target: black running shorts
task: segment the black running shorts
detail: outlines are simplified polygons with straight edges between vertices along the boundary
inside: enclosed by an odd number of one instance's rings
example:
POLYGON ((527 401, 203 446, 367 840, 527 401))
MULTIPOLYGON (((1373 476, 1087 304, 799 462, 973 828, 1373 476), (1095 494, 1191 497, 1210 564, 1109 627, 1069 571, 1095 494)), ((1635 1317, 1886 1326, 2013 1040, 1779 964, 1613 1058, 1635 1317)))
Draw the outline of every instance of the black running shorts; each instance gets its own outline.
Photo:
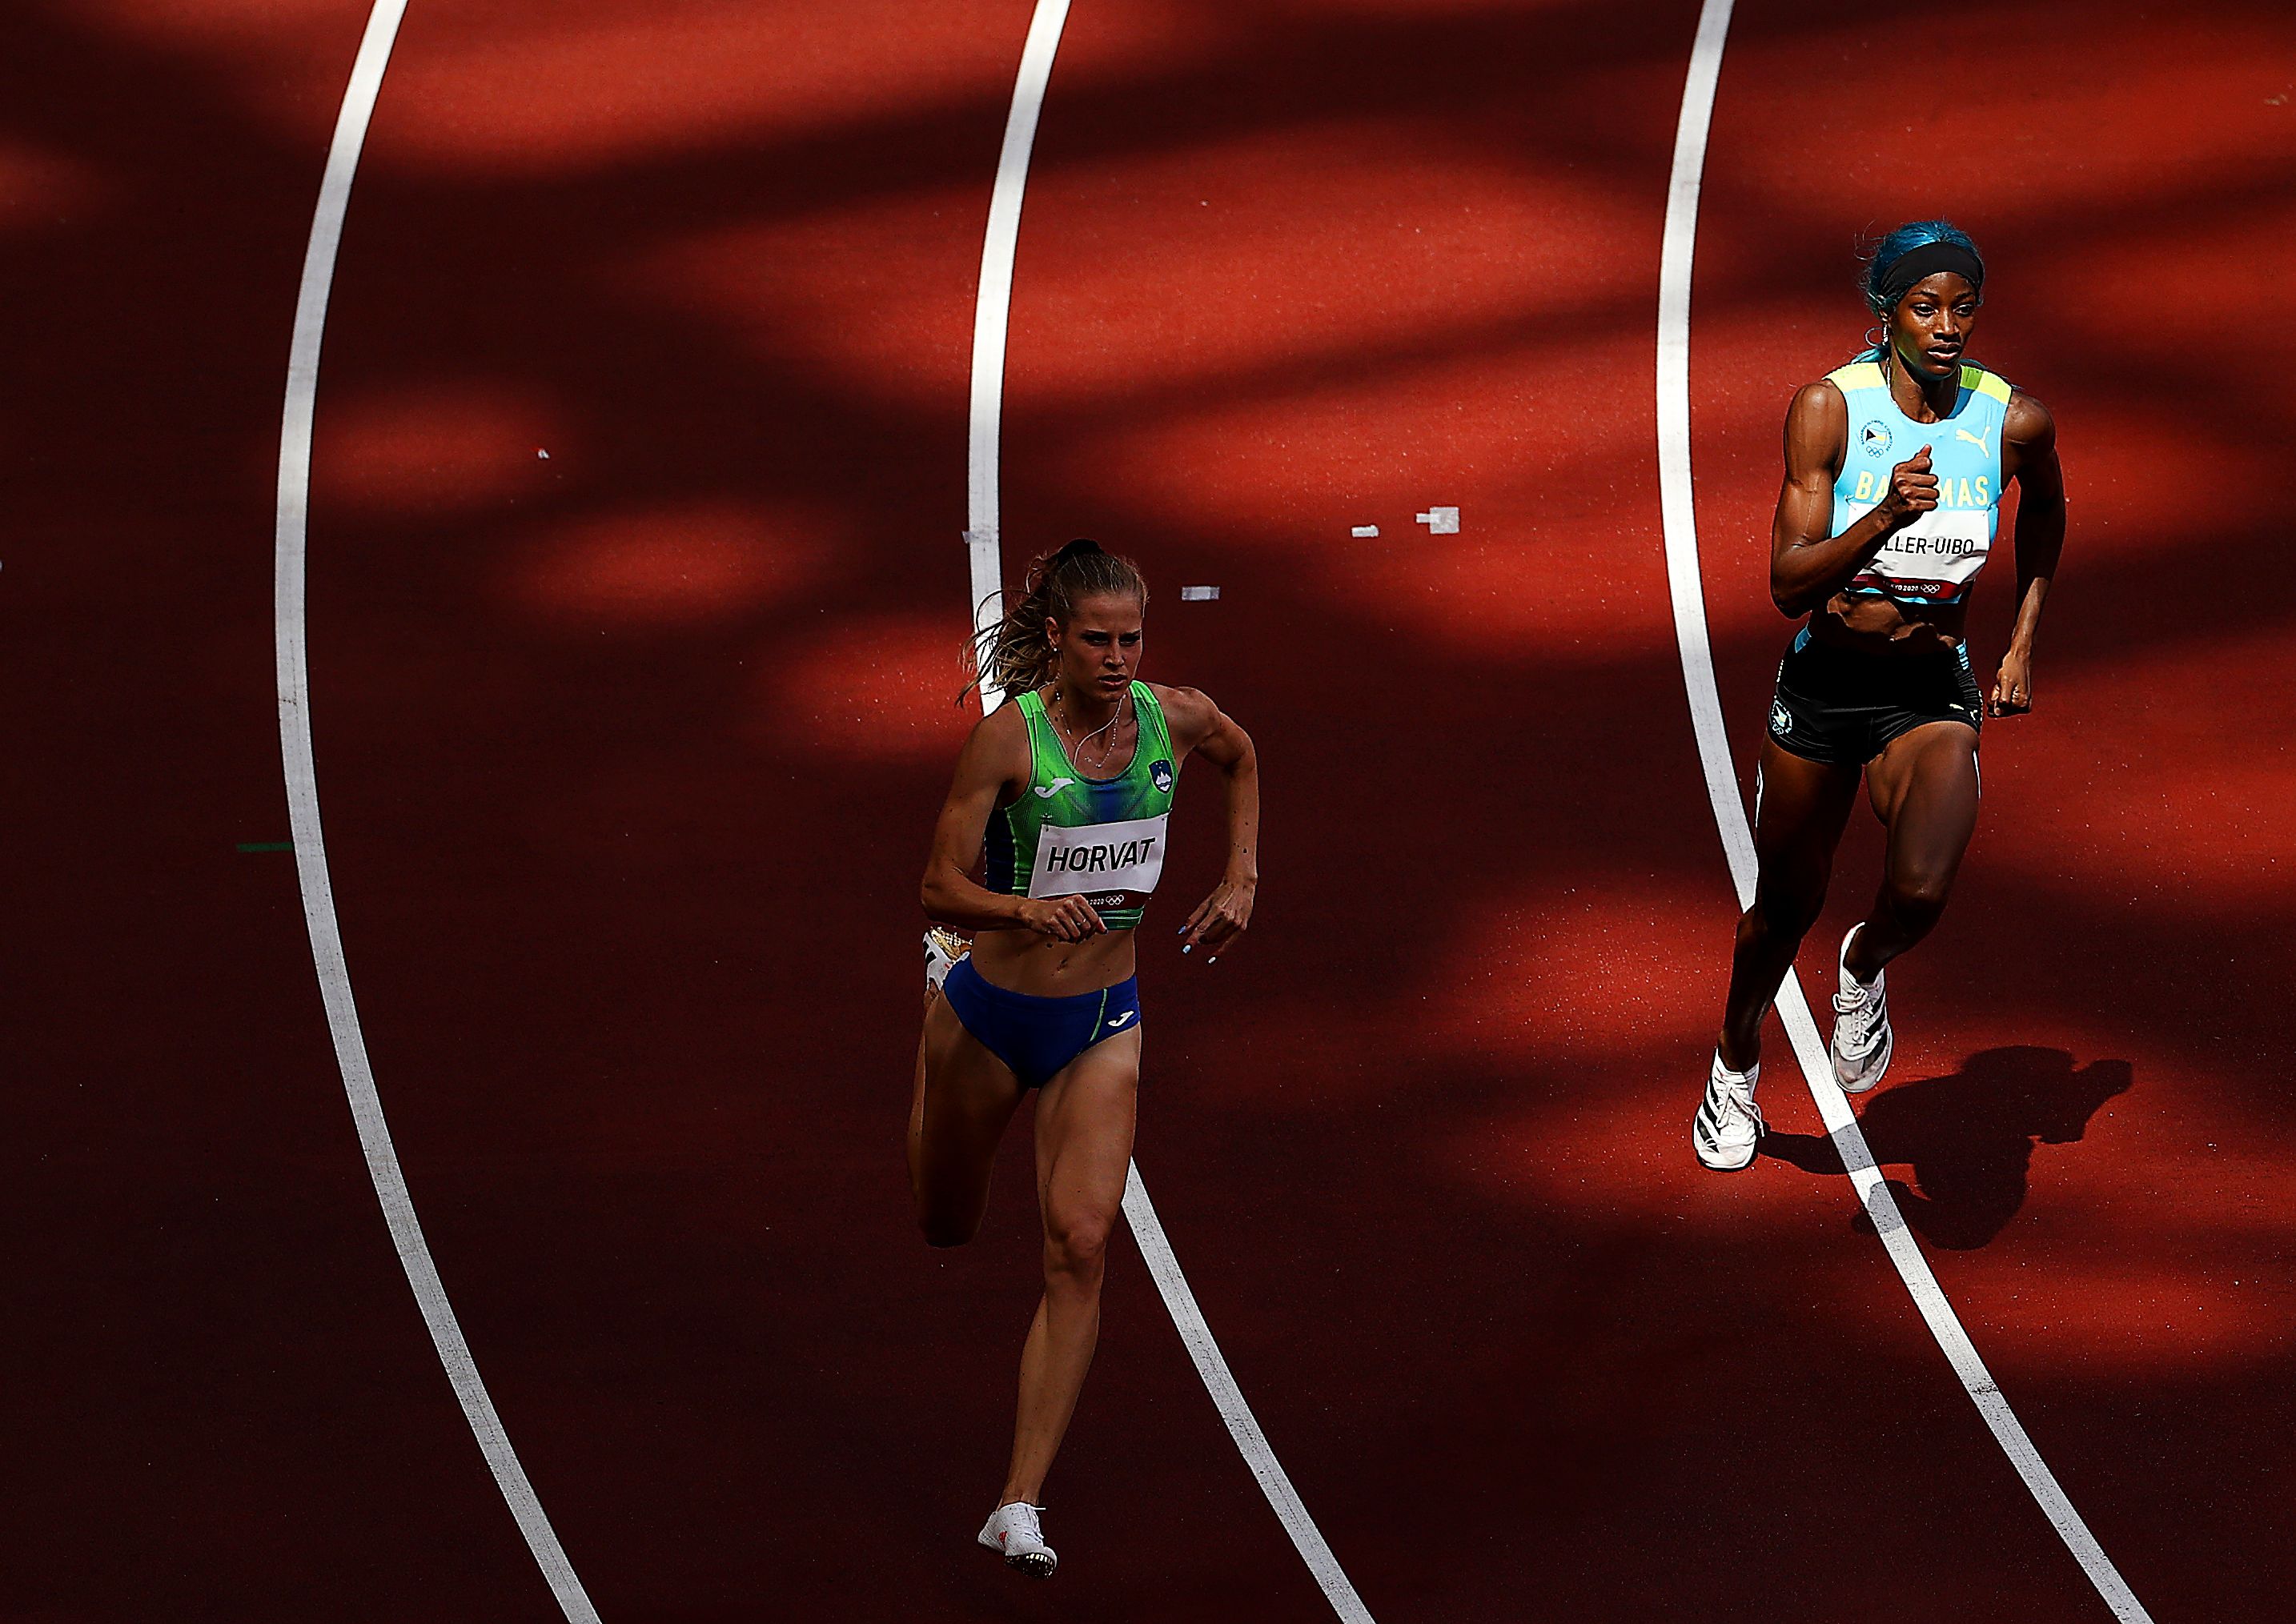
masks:
POLYGON ((1876 757, 1891 741, 1915 728, 1938 720, 1962 723, 1975 732, 1981 727, 1983 704, 1964 644, 1933 655, 1902 657, 1879 656, 1817 643, 1804 627, 1781 662, 1768 722, 1769 735, 1781 748, 1807 759, 1830 765, 1863 765, 1876 757))

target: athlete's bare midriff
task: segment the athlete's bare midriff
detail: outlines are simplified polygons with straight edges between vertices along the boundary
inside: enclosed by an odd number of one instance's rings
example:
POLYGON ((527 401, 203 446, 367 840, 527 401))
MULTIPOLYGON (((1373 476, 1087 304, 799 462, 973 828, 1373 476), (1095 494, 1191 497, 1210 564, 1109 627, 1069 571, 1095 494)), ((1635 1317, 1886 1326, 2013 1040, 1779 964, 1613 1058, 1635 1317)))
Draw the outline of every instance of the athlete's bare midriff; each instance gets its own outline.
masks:
POLYGON ((981 931, 975 935, 972 955, 975 969, 991 983, 1007 990, 1041 997, 1060 997, 1095 991, 1120 983, 1135 973, 1136 957, 1133 930, 1111 930, 1079 942, 1064 942, 1026 930, 981 931))
POLYGON ((1838 593, 1809 618, 1811 640, 1835 647, 1887 657, 1920 657, 1954 650, 1962 642, 1968 603, 1964 601, 1929 611, 1878 595, 1838 593))

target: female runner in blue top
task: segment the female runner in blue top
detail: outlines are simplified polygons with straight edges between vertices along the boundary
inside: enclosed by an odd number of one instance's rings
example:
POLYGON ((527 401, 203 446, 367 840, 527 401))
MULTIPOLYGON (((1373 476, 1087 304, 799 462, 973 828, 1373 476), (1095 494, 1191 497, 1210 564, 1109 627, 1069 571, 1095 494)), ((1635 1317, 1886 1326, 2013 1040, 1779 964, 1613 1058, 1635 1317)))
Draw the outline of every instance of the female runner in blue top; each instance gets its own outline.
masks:
POLYGON ((1755 1100, 1762 1021, 1800 941, 1821 911, 1835 849, 1861 779, 1888 835, 1883 877, 1869 914, 1841 943, 1831 1052, 1836 1082, 1853 1094, 1878 1083, 1893 1052, 1882 971, 1936 925, 1975 824, 1980 789, 1976 755, 1980 721, 2030 709, 2032 645, 2065 530, 2064 500, 2052 418, 2039 402, 1963 357, 1981 301, 1985 267, 1971 239, 1945 221, 1903 225, 1881 242, 1864 277, 1867 303, 1882 325, 1873 349, 1795 395, 1785 424, 1785 474, 1774 522, 1770 590, 1782 613, 1809 616, 1781 664, 1757 782, 1757 896, 1740 921, 1726 1009, 1704 1100, 1693 1119, 1693 1150, 1705 1167, 1734 1170, 1751 1162, 1763 1125, 1755 1100), (2019 596, 2014 628, 1989 696, 1980 696, 1964 637, 1970 585, 1990 553, 2005 484, 2021 488, 2014 538, 2019 596))
POLYGON ((921 895, 929 919, 927 1003, 907 1142, 919 1223, 934 1246, 962 1245, 979 1229, 998 1140, 1025 1093, 1038 1090, 1034 1131, 1046 1287, 1023 1349, 1014 1445, 997 1508, 977 1538, 1023 1572, 1048 1577, 1057 1562, 1039 1523, 1041 1487, 1071 1415, 1096 1343, 1105 1241, 1119 1213, 1133 1138, 1142 1038, 1132 932, 1161 873, 1167 818, 1181 764, 1193 752, 1221 771, 1226 782, 1227 853, 1224 878, 1181 930, 1187 951, 1214 961, 1248 926, 1257 886, 1259 796, 1256 759, 1250 737, 1201 693, 1137 681, 1147 588, 1131 562, 1078 539, 1031 567, 1025 596, 984 640, 983 680, 1014 696, 973 727, 936 827, 921 895), (962 939, 942 926, 973 931, 969 957, 962 939))

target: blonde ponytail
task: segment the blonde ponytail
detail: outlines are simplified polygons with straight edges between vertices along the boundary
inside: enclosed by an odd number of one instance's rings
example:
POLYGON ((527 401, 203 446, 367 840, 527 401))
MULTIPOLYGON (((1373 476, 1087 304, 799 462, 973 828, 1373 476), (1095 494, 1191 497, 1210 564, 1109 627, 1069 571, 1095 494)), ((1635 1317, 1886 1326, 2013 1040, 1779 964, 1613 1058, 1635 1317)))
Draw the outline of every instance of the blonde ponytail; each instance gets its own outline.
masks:
POLYGON ((1149 595, 1144 578, 1131 560, 1106 552, 1095 541, 1080 538, 1033 561, 1024 578, 1023 592, 1000 621, 981 629, 973 639, 972 661, 976 674, 958 698, 987 685, 1010 694, 1033 690, 1049 679, 1054 660, 1048 626, 1071 620, 1078 602, 1095 595, 1129 595, 1145 607, 1149 595))

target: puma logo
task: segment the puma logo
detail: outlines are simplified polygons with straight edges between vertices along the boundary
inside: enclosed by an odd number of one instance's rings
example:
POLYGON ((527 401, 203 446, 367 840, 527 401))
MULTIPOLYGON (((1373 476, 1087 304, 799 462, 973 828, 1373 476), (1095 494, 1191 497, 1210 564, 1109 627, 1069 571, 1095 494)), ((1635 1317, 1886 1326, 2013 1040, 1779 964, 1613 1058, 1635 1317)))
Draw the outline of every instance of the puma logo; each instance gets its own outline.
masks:
POLYGON ((1957 429, 1956 435, 1959 439, 1978 446, 1982 453, 1990 457, 1992 454, 1988 442, 1992 429, 1987 428, 1973 435, 1966 430, 1957 429))

